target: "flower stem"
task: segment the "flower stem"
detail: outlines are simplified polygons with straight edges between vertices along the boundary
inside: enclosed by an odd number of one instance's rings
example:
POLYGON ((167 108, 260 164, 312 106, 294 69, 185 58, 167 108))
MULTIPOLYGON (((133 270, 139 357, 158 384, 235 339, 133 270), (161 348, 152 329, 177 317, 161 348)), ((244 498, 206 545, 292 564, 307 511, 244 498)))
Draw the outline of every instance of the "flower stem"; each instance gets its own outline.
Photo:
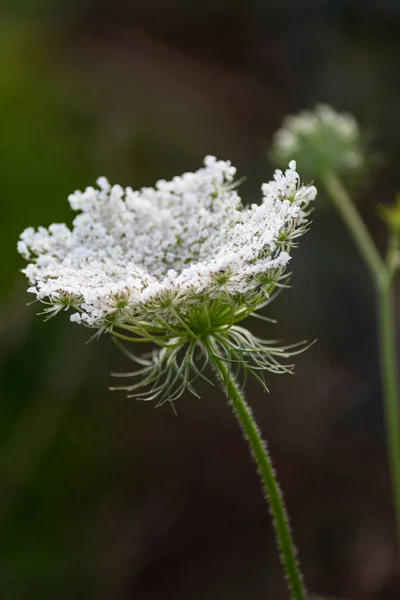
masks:
POLYGON ((220 357, 217 346, 213 339, 209 338, 204 341, 208 355, 216 373, 222 384, 228 398, 232 405, 234 413, 249 443, 253 457, 256 461, 269 504, 272 516, 282 561, 291 595, 293 600, 306 600, 307 596, 296 556, 296 552, 281 491, 274 473, 274 468, 266 444, 262 438, 252 413, 224 359, 220 357))
POLYGON ((326 189, 352 235, 361 255, 369 270, 374 283, 377 296, 380 364, 387 436, 387 450, 391 470, 393 498, 399 545, 400 543, 400 412, 398 388, 396 333, 393 299, 393 276, 394 270, 391 264, 392 258, 389 253, 388 266, 380 255, 372 238, 346 190, 338 178, 333 173, 327 173, 323 180, 326 189))
POLYGON ((383 283, 388 274, 388 270, 384 261, 380 255, 374 242, 366 226, 343 185, 337 176, 327 171, 322 179, 327 192, 352 235, 360 253, 372 276, 375 284, 379 285, 383 283))
POLYGON ((400 544, 400 416, 398 387, 396 333, 393 299, 393 295, 390 284, 382 287, 378 293, 379 327, 381 373, 385 410, 385 419, 386 423, 388 452, 391 471, 398 539, 400 544))

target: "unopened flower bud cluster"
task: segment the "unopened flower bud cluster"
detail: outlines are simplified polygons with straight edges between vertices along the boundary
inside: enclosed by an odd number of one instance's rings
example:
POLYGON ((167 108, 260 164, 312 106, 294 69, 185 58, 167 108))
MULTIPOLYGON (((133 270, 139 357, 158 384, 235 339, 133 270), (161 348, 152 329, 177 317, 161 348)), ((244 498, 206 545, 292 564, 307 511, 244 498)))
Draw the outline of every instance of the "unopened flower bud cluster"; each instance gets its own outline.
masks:
POLYGON ((303 172, 308 175, 320 174, 327 170, 332 170, 337 173, 361 169, 364 165, 364 160, 359 127, 354 117, 350 114, 337 112, 327 105, 319 104, 313 110, 300 112, 298 115, 285 117, 282 127, 275 135, 273 153, 278 162, 284 164, 290 159, 295 158, 303 172))
POLYGON ((208 155, 204 161, 204 167, 193 173, 186 173, 169 181, 159 180, 153 188, 143 188, 139 191, 111 184, 103 177, 97 181, 97 187, 89 187, 83 192, 77 191, 69 197, 71 208, 78 213, 71 229, 64 224, 53 224, 48 228, 26 229, 21 236, 17 249, 29 263, 23 271, 30 281, 29 291, 49 306, 47 310, 55 313, 64 308, 72 308, 71 320, 103 331, 139 319, 150 323, 159 321, 174 322, 179 314, 184 317, 198 303, 210 303, 220 298, 237 303, 252 302, 266 291, 265 281, 278 281, 290 258, 289 251, 307 220, 307 207, 317 194, 314 186, 301 187, 294 160, 284 174, 276 170, 273 181, 262 185, 262 203, 244 207, 235 188, 234 180, 236 169, 229 163, 208 155))

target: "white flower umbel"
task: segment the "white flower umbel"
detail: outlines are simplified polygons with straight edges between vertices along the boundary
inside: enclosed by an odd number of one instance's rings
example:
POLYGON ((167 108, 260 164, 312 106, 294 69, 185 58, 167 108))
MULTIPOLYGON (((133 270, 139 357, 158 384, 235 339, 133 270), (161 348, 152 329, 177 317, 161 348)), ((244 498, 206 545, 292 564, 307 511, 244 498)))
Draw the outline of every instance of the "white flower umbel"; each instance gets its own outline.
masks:
POLYGON ((186 390, 196 394, 193 381, 204 376, 204 368, 210 364, 226 392, 255 458, 270 507, 289 588, 294 600, 307 600, 281 493, 267 449, 236 379, 239 371, 250 373, 263 383, 265 370, 281 373, 292 369, 279 361, 299 352, 299 346, 283 348, 255 336, 239 324, 248 316, 259 316, 256 312, 271 300, 275 291, 284 285, 291 250, 307 227, 307 210, 316 193, 314 186, 301 187, 295 161, 291 161, 285 173, 276 170, 273 181, 262 186, 262 203, 244 207, 237 193, 234 178, 236 170, 230 163, 205 157, 204 168, 139 191, 111 186, 105 178, 98 179, 98 189, 90 187, 69 197, 71 207, 79 212, 71 230, 64 224, 53 224, 47 229, 28 229, 22 234, 18 247, 20 252, 30 263, 24 270, 32 285, 28 290, 47 305, 46 311, 51 317, 64 309, 72 309, 71 320, 96 330, 96 334, 110 332, 119 345, 123 342, 155 342, 155 348, 151 356, 139 357, 122 348, 139 366, 136 372, 123 375, 137 377, 138 381, 119 389, 128 390, 132 396, 149 400, 174 401, 186 390))
POLYGON ((327 105, 320 104, 310 111, 304 111, 294 116, 288 116, 284 119, 282 128, 277 131, 274 138, 273 153, 275 160, 280 164, 287 164, 288 160, 296 159, 303 174, 312 177, 319 176, 328 170, 339 174, 364 168, 364 153, 361 141, 360 129, 356 120, 352 115, 345 113, 339 113, 327 105))
POLYGON ((148 387, 143 398, 176 399, 186 388, 194 392, 191 381, 202 374, 202 367, 196 366, 195 354, 205 336, 214 336, 228 362, 250 369, 256 375, 264 369, 280 372, 288 369, 277 362, 277 357, 288 355, 290 350, 260 340, 237 324, 269 301, 274 291, 283 284, 291 249, 306 228, 308 204, 315 198, 316 190, 313 186, 301 187, 294 160, 284 174, 276 170, 273 181, 262 185, 262 203, 244 207, 233 183, 236 170, 230 163, 209 156, 204 159, 204 167, 194 173, 187 173, 170 181, 158 181, 155 187, 137 191, 117 185, 111 186, 104 177, 97 181, 98 188, 89 187, 83 192, 76 192, 69 197, 71 208, 79 213, 70 229, 64 224, 53 224, 49 228, 25 229, 18 244, 19 253, 31 263, 23 270, 31 283, 29 291, 48 306, 45 310, 50 316, 64 309, 72 308, 71 321, 93 328, 97 333, 110 332, 117 338, 134 342, 155 342, 158 348, 151 357, 134 359, 142 365, 136 374, 141 377, 137 384, 125 387, 138 397, 137 388, 148 387))

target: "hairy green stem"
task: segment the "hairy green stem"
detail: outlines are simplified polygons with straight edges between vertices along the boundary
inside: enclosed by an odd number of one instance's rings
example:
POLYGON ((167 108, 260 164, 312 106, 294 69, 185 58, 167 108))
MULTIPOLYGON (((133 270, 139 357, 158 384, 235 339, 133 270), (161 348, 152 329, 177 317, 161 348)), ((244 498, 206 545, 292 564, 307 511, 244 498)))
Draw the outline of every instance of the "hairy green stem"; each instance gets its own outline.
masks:
POLYGON ((216 373, 222 384, 228 398, 232 405, 234 413, 249 443, 253 456, 256 461, 269 504, 273 520, 282 561, 291 595, 293 600, 306 600, 307 596, 296 556, 296 552, 281 491, 274 473, 274 468, 266 444, 262 438, 250 408, 246 402, 225 360, 220 357, 217 344, 211 337, 204 341, 208 355, 216 373))
POLYGON ((346 190, 338 178, 332 172, 324 175, 323 181, 328 194, 339 212, 352 235, 361 255, 369 270, 376 290, 378 310, 378 326, 380 353, 380 364, 387 437, 387 448, 392 480, 393 498, 399 544, 400 544, 400 412, 398 386, 396 331, 392 287, 394 270, 392 252, 388 253, 388 264, 386 264, 380 255, 372 238, 346 190))

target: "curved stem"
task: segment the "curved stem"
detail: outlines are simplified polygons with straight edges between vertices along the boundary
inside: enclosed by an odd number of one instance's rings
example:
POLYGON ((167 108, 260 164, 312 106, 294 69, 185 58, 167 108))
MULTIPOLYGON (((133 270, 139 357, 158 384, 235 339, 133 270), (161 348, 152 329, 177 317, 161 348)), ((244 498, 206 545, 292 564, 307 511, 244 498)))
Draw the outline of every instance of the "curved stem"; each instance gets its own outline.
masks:
POLYGON ((393 301, 393 277, 397 263, 393 264, 393 253, 397 254, 398 238, 390 240, 387 264, 381 257, 375 244, 362 219, 346 190, 339 179, 332 172, 324 175, 323 181, 327 191, 353 237, 361 255, 371 275, 377 295, 378 313, 378 327, 381 376, 386 425, 387 449, 391 472, 394 507, 396 518, 398 540, 400 544, 400 412, 398 386, 396 334, 395 319, 393 301))
POLYGON ((360 253, 372 276, 375 284, 381 285, 388 276, 388 270, 384 261, 380 255, 372 238, 365 224, 342 183, 335 174, 327 172, 322 179, 327 192, 351 233, 360 253))
POLYGON ((273 465, 266 444, 262 438, 252 413, 225 361, 220 357, 216 343, 211 337, 204 341, 208 356, 232 406, 235 415, 249 443, 252 454, 257 464, 271 512, 281 556, 282 561, 291 595, 293 600, 306 600, 307 596, 296 556, 296 552, 282 495, 279 485, 275 477, 273 465))

